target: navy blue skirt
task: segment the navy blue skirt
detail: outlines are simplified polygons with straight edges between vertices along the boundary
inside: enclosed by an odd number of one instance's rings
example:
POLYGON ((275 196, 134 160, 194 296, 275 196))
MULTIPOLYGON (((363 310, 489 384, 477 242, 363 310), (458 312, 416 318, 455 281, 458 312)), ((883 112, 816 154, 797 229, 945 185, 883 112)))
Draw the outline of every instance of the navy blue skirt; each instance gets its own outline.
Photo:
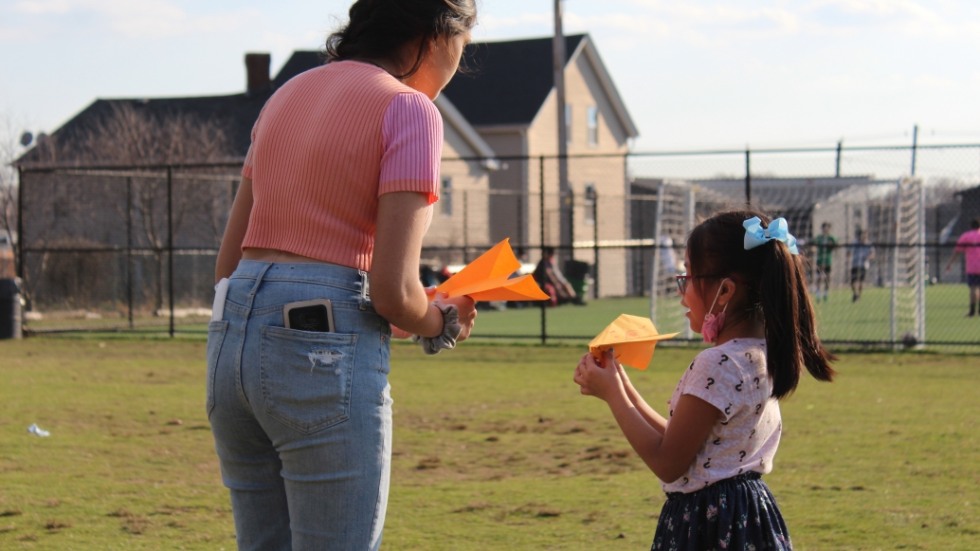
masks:
POLYGON ((674 551, 734 550, 792 550, 789 533, 771 492, 758 473, 748 473, 724 480, 692 493, 669 493, 660 515, 651 551, 669 550, 674 551))

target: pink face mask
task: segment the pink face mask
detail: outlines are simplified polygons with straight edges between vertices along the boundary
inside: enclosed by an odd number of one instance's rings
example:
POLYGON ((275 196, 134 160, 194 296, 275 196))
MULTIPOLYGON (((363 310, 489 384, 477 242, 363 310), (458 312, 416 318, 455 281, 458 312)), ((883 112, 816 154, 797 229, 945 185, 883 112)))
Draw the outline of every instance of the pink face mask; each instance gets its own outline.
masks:
POLYGON ((724 326, 726 316, 727 304, 724 306, 722 311, 717 314, 712 313, 713 308, 720 294, 721 288, 720 284, 717 292, 707 314, 705 315, 702 326, 702 332, 703 341, 707 343, 714 343, 724 326))

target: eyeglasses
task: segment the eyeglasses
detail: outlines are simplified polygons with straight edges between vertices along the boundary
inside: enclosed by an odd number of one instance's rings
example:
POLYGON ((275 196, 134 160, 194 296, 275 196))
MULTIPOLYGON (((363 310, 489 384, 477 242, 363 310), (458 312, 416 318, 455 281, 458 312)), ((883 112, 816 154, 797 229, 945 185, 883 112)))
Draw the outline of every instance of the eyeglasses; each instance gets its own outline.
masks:
POLYGON ((675 275, 675 280, 677 285, 678 291, 681 295, 685 294, 689 279, 706 279, 724 277, 717 275, 704 275, 700 276, 690 275, 686 274, 679 274, 675 275))

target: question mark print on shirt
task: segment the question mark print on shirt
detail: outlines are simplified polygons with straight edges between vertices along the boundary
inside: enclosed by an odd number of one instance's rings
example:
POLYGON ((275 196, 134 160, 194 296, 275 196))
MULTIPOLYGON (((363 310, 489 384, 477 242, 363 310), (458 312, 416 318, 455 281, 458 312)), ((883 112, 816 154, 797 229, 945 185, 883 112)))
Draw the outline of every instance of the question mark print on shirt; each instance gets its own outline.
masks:
POLYGON ((740 462, 744 461, 744 457, 746 456, 746 451, 739 451, 739 458, 740 462))
POLYGON ((705 388, 706 389, 710 389, 710 388, 715 382, 715 380, 713 378, 709 377, 707 379, 707 384, 705 388))
POLYGON ((750 352, 746 352, 745 355, 749 362, 754 365, 754 360, 751 353, 750 352))
POLYGON ((728 358, 727 354, 722 354, 719 361, 718 365, 722 365, 725 362, 729 361, 729 356, 728 358))
POLYGON ((756 385, 756 390, 760 389, 760 378, 758 377, 756 377, 753 379, 756 385))
POLYGON ((730 415, 731 413, 731 409, 733 405, 732 403, 729 403, 727 407, 725 408, 724 412, 726 415, 730 415))
POLYGON ((707 458, 709 459, 703 464, 703 466, 705 469, 709 469, 711 466, 711 458, 707 458))
POLYGON ((741 381, 734 387, 737 392, 741 392, 742 391, 743 381, 741 381))
POLYGON ((758 403, 755 409, 755 414, 758 415, 759 415, 762 408, 763 404, 760 403, 759 405, 758 403))

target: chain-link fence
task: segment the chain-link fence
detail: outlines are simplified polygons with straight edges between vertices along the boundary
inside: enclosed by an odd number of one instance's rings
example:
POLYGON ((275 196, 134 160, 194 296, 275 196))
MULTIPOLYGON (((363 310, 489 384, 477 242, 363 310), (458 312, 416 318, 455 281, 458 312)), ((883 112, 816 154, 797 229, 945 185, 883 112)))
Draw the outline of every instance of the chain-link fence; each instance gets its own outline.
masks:
MULTIPOLYGON (((642 297, 657 325, 685 327, 672 278, 682 267, 685 237, 699 218, 723 208, 750 206, 786 219, 814 266, 819 253, 829 266, 826 286, 816 287, 817 273, 811 275, 822 335, 825 341, 871 345, 980 345, 980 323, 966 324, 967 293, 961 257, 946 271, 956 239, 980 213, 980 145, 647 153, 580 156, 445 159, 441 195, 422 255, 427 273, 436 274, 459 267, 505 237, 530 268, 540 259, 543 247, 555 247, 583 299, 642 297), (859 230, 865 234, 873 254, 859 260, 865 277, 861 289, 852 286, 851 263, 865 252, 857 237, 859 230), (835 246, 819 248, 825 223, 835 246), (560 162, 567 163, 568 183, 558 183, 560 162)), ((89 330, 203 331, 210 312, 214 260, 239 179, 237 163, 225 164, 141 167, 20 167, 17 266, 27 304, 23 326, 27 332, 89 330)), ((541 334, 508 336, 546 340, 544 322, 541 334)))

